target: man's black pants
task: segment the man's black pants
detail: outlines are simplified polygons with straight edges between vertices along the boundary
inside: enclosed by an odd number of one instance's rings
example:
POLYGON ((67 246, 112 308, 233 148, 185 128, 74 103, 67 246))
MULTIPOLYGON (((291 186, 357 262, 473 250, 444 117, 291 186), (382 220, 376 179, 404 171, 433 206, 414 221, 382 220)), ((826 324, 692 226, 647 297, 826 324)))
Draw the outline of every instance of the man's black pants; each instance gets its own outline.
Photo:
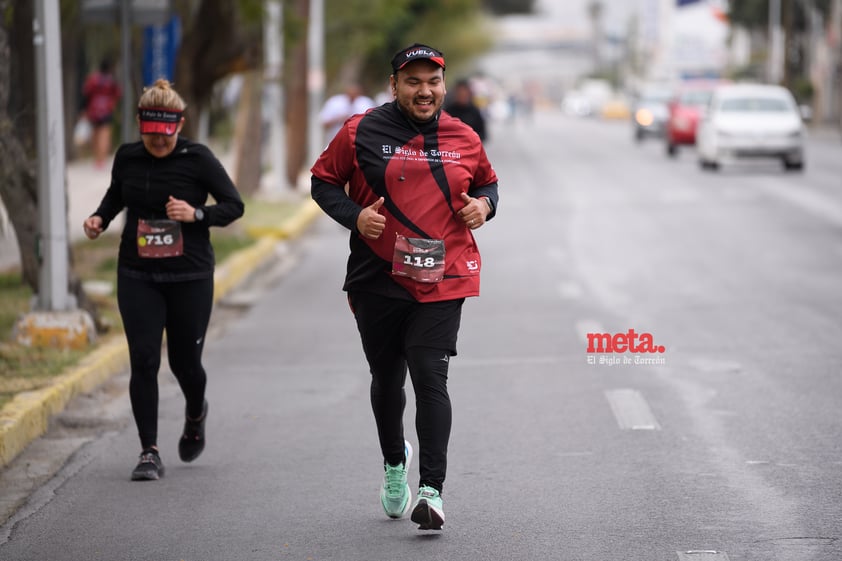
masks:
POLYGON ((456 355, 456 341, 461 319, 461 310, 464 299, 427 303, 385 297, 375 294, 355 291, 349 294, 349 301, 353 310, 372 377, 371 388, 371 402, 384 461, 393 466, 404 462, 404 441, 403 416, 406 400, 404 388, 407 370, 409 371, 416 398, 416 429, 419 446, 420 484, 442 490, 446 474, 448 445, 452 421, 451 405, 447 388, 449 358, 456 355))

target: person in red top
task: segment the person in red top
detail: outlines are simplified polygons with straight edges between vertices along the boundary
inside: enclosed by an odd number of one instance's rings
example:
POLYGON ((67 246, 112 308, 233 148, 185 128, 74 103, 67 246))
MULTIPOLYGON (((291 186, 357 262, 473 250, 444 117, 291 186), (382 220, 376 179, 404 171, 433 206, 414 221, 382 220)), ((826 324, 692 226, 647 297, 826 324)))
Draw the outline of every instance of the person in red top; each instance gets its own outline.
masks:
POLYGON ((420 456, 419 491, 410 517, 422 529, 441 529, 444 519, 441 495, 445 478, 452 412, 447 387, 449 360, 455 354, 464 298, 479 295, 481 258, 473 233, 495 215, 498 199, 497 177, 473 128, 441 111, 446 92, 444 55, 434 48, 416 43, 398 52, 391 61, 390 84, 395 100, 348 119, 312 167, 311 196, 329 216, 350 230, 350 253, 344 287, 355 318, 372 377, 370 395, 384 463, 384 480, 379 497, 387 515, 398 519, 409 511, 412 500, 407 478, 413 449, 403 435, 404 385, 408 369, 416 396, 416 426, 420 456))
POLYGON ((118 101, 121 96, 121 89, 114 76, 111 60, 106 58, 100 64, 98 71, 92 73, 87 77, 83 86, 83 95, 85 99, 85 115, 92 127, 92 134, 91 141, 95 164, 99 169, 104 166, 106 158, 111 151, 112 124, 114 119, 114 112, 118 101))

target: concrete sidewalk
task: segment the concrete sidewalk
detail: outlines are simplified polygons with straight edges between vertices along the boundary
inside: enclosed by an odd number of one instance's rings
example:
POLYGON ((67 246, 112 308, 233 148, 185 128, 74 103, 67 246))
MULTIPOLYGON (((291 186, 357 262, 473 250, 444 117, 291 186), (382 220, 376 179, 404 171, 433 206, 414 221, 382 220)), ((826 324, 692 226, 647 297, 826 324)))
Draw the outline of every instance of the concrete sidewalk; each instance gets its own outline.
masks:
MULTIPOLYGON (((0 410, 0 468, 6 466, 31 442, 45 433, 51 417, 62 411, 73 397, 91 391, 114 375, 128 368, 128 351, 124 335, 109 336, 78 364, 54 379, 50 386, 38 390, 20 393, 0 410)), ((255 244, 230 256, 225 262, 216 266, 214 301, 220 300, 274 254, 279 240, 298 237, 321 212, 318 206, 307 197, 299 195, 298 209, 291 217, 269 230, 264 228, 255 244)), ((111 163, 97 169, 89 159, 68 164, 67 171, 68 197, 68 228, 71 241, 84 238, 82 223, 97 207, 109 184, 111 163)), ((19 265, 19 253, 12 228, 9 224, 5 232, 0 227, 0 271, 19 265)), ((230 170, 224 157, 219 159, 230 170)))

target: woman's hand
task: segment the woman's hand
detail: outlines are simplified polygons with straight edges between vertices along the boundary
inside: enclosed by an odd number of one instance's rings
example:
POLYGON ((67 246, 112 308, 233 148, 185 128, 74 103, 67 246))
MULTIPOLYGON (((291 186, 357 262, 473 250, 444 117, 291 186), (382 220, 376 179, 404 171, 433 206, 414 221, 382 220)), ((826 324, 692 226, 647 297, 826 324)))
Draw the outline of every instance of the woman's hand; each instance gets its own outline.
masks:
POLYGON ((170 196, 166 206, 167 217, 172 220, 176 220, 182 222, 195 222, 195 208, 185 201, 170 196))
POLYGON ((95 215, 89 217, 84 221, 83 226, 84 232, 87 237, 92 240, 97 238, 103 232, 102 223, 102 217, 95 215))

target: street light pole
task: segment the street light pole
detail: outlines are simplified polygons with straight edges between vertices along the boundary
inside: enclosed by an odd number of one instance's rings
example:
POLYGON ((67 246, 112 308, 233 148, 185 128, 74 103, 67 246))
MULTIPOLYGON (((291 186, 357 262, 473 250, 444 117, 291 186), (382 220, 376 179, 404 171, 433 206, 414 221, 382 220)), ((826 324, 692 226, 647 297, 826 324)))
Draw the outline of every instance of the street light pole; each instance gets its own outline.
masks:
POLYGON ((127 143, 132 140, 133 120, 133 106, 134 97, 131 92, 132 88, 132 82, 131 78, 133 65, 132 66, 131 45, 131 27, 132 17, 131 12, 132 4, 132 0, 120 0, 121 44, 121 48, 123 83, 122 136, 123 143, 127 143))
POLYGON ((274 180, 268 188, 269 194, 278 195, 283 193, 286 180, 285 149, 286 137, 282 118, 284 110, 283 90, 282 85, 283 63, 283 4, 278 0, 265 0, 264 41, 264 79, 269 96, 270 104, 270 154, 269 161, 271 165, 274 180))
POLYGON ((68 249, 65 192, 65 156, 62 96, 62 76, 60 46, 60 20, 58 3, 50 0, 37 0, 34 7, 33 36, 36 70, 37 103, 38 187, 41 267, 39 273, 39 291, 36 308, 43 311, 63 311, 75 308, 76 304, 68 292, 68 249))
POLYGON ((769 27, 768 32, 769 38, 768 75, 768 81, 772 84, 779 84, 781 80, 782 55, 783 47, 781 39, 781 0, 769 0, 769 27))
POLYGON ((319 115, 324 95, 325 80, 324 65, 324 0, 310 0, 309 7, 308 46, 308 74, 307 78, 308 96, 308 168, 314 163, 323 150, 325 141, 319 115))

